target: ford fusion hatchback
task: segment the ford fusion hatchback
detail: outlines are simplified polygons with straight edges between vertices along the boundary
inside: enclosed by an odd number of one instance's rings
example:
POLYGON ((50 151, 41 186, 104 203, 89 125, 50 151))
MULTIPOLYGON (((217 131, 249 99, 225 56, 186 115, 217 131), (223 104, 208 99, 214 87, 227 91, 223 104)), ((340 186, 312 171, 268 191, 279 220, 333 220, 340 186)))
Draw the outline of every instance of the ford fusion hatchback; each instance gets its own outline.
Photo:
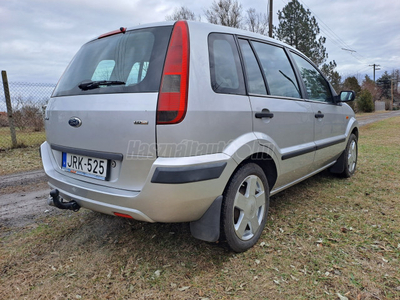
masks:
POLYGON ((343 91, 338 96, 327 80, 310 60, 294 48, 267 37, 232 28, 197 22, 178 21, 123 28, 101 35, 82 46, 62 76, 47 106, 45 120, 47 140, 41 146, 41 156, 51 189, 49 203, 63 209, 78 210, 82 207, 107 214, 149 222, 190 222, 191 233, 196 238, 211 242, 223 240, 236 252, 246 251, 257 242, 266 223, 270 196, 275 194, 327 168, 344 177, 351 177, 356 170, 357 158, 358 124, 351 109, 345 102, 354 100, 354 91, 343 91))

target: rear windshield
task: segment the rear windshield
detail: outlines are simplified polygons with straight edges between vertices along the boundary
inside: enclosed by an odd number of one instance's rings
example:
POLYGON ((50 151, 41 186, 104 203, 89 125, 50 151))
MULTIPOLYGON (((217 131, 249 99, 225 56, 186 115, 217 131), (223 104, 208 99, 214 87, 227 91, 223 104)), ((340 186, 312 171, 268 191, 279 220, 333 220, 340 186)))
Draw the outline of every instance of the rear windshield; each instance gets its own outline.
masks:
POLYGON ((84 45, 78 52, 66 70, 59 82, 52 97, 63 96, 90 94, 126 93, 145 92, 158 92, 160 85, 162 70, 172 29, 172 26, 166 26, 129 31, 124 34, 121 33, 92 41, 84 45))

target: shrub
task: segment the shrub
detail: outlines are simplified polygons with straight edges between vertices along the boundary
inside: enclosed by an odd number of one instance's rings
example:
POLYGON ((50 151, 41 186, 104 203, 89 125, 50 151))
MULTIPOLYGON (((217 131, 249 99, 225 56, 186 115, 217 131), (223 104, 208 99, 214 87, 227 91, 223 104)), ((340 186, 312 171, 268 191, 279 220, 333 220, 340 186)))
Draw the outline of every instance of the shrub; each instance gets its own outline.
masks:
POLYGON ((352 108, 355 113, 359 112, 358 111, 356 104, 357 101, 350 101, 352 102, 347 102, 348 105, 352 108))
POLYGON ((373 100, 372 95, 368 90, 364 89, 363 89, 360 94, 357 100, 357 109, 362 112, 373 112, 374 110, 374 104, 373 100))
POLYGON ((23 107, 13 113, 13 116, 16 127, 17 127, 21 130, 23 130, 27 128, 31 128, 35 131, 39 131, 43 130, 44 126, 43 116, 39 108, 35 106, 31 105, 24 105, 23 107))
POLYGON ((0 127, 7 127, 9 126, 7 114, 4 112, 0 112, 0 127))

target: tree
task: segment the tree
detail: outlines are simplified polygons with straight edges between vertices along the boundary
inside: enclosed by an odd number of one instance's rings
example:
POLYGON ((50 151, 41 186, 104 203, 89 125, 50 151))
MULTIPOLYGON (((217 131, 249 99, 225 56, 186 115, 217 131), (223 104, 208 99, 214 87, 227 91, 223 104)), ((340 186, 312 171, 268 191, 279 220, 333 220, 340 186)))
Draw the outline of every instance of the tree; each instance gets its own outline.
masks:
POLYGON ((379 99, 383 99, 381 98, 387 99, 391 99, 391 82, 392 76, 387 73, 389 72, 385 71, 383 75, 376 81, 376 83, 380 91, 380 94, 379 99))
POLYGON ((353 90, 356 94, 356 98, 361 91, 361 87, 358 82, 357 78, 353 76, 349 77, 347 77, 344 82, 343 85, 342 89, 345 90, 353 90))
POLYGON ((399 102, 400 100, 400 96, 398 86, 400 82, 400 70, 398 69, 394 70, 393 70, 392 74, 393 86, 393 90, 394 102, 399 102))
POLYGON ((373 101, 374 101, 378 100, 379 94, 379 92, 374 81, 367 75, 365 75, 365 77, 363 81, 361 86, 363 90, 367 90, 371 93, 373 101))
POLYGON ((313 61, 318 67, 325 62, 328 56, 326 52, 325 44, 326 38, 322 36, 319 36, 320 30, 317 22, 314 16, 312 16, 310 10, 305 10, 298 0, 292 0, 280 11, 278 11, 278 15, 279 23, 275 33, 275 36, 280 40, 294 47, 303 53, 313 61))
POLYGON ((358 107, 356 107, 356 103, 358 103, 357 98, 360 92, 361 92, 361 88, 356 77, 352 76, 353 77, 347 77, 344 81, 342 85, 342 90, 351 90, 355 92, 356 94, 356 101, 353 101, 348 103, 353 110, 356 111, 358 110, 358 107))
POLYGON ((246 23, 245 29, 252 32, 258 33, 263 35, 267 35, 268 33, 268 18, 266 14, 264 13, 257 13, 255 9, 251 8, 247 10, 247 14, 245 20, 245 25, 246 23))
POLYGON ((205 11, 205 16, 209 23, 217 24, 237 28, 241 28, 242 24, 242 8, 241 4, 239 4, 237 0, 231 1, 233 0, 218 0, 218 2, 214 0, 210 8, 205 11))
POLYGON ((358 99, 357 100, 357 109, 360 111, 366 112, 370 112, 374 111, 374 103, 372 98, 372 94, 367 90, 365 89, 363 90, 362 90, 358 99))
POLYGON ((175 9, 173 14, 171 15, 167 15, 166 18, 167 21, 189 20, 195 21, 196 19, 195 13, 191 11, 191 10, 184 6, 179 7, 181 8, 177 8, 175 9))
POLYGON ((340 75, 335 69, 337 65, 335 61, 335 60, 332 61, 328 63, 330 64, 325 63, 321 68, 322 73, 323 73, 332 85, 334 89, 338 92, 340 89, 341 77, 340 75))

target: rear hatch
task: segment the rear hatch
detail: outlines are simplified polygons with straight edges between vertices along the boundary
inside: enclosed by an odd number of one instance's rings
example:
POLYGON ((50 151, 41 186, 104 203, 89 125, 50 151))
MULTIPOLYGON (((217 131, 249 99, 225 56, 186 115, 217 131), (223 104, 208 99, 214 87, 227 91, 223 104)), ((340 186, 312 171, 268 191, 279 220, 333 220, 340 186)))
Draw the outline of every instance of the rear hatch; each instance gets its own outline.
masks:
POLYGON ((57 170, 68 177, 97 184, 130 190, 140 190, 145 182, 152 164, 156 158, 156 116, 158 95, 165 58, 172 29, 172 26, 159 26, 132 30, 128 31, 124 28, 104 35, 84 45, 76 55, 65 72, 55 90, 46 110, 46 129, 47 141, 51 146, 58 166, 57 170))

